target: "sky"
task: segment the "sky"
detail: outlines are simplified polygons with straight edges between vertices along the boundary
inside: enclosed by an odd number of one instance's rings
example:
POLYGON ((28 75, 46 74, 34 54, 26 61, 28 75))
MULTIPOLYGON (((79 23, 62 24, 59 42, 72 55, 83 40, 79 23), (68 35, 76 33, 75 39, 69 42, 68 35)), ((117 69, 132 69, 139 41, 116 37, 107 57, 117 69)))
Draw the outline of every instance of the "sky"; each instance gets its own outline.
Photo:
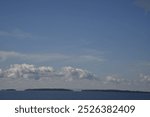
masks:
POLYGON ((22 89, 26 88, 53 87, 82 88, 96 88, 101 89, 106 88, 150 91, 150 47, 149 49, 150 41, 150 0, 26 0, 22 1, 18 0, 0 0, 0 89, 7 88, 11 88, 22 89))

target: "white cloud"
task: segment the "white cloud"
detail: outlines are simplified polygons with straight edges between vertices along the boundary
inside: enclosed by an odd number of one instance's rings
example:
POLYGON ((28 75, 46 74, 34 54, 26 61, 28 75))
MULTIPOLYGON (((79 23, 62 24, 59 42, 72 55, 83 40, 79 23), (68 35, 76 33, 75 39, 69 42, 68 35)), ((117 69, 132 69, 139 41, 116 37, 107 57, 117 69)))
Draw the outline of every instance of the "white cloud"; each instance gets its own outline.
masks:
POLYGON ((124 81, 124 80, 114 75, 108 75, 110 76, 106 76, 105 81, 105 83, 123 83, 124 81))
POLYGON ((150 91, 150 76, 148 75, 141 74, 139 80, 138 78, 132 81, 123 79, 116 75, 108 75, 104 78, 101 78, 101 79, 97 77, 93 74, 86 70, 78 68, 70 67, 70 66, 59 68, 61 69, 54 69, 53 67, 47 66, 36 66, 32 64, 14 64, 9 66, 9 67, 4 69, 0 69, 0 89, 3 89, 14 88, 18 90, 22 89, 33 88, 62 88, 81 89, 112 89, 135 90, 139 90, 150 91))
POLYGON ((150 83, 150 75, 146 75, 141 73, 140 75, 141 81, 141 82, 150 83))
POLYGON ((37 66, 30 64, 12 64, 14 65, 10 65, 8 68, 2 69, 0 69, 0 89, 3 89, 14 88, 18 90, 20 90, 30 88, 62 88, 81 89, 88 89, 95 88, 99 87, 100 83, 96 76, 86 70, 78 68, 71 67, 69 66, 60 68, 62 69, 57 69, 57 70, 52 67, 48 66, 37 66))
POLYGON ((95 79, 95 76, 89 72, 85 70, 77 68, 69 67, 63 67, 60 71, 54 70, 54 68, 47 66, 49 67, 43 66, 37 67, 33 65, 27 64, 13 64, 15 65, 11 65, 8 69, 2 70, 0 70, 1 78, 11 78, 18 79, 23 78, 30 79, 34 79, 36 80, 44 78, 49 79, 49 78, 53 79, 57 78, 56 77, 60 79, 64 79, 64 81, 70 81, 80 79, 86 79, 91 80, 95 79))
POLYGON ((22 39, 23 38, 32 38, 32 35, 29 33, 23 31, 19 29, 14 29, 16 30, 8 31, 4 31, 0 30, 0 36, 2 36, 13 37, 22 39))
POLYGON ((146 12, 150 12, 150 0, 135 0, 135 4, 139 7, 143 8, 146 12))
POLYGON ((43 67, 45 66, 38 67, 33 66, 35 65, 26 64, 13 64, 15 65, 11 65, 8 69, 2 71, 4 72, 2 73, 4 78, 26 78, 31 79, 29 78, 37 79, 41 77, 49 74, 53 72, 53 68, 51 67, 43 67))
MULTIPOLYGON (((81 69, 77 68, 70 67, 63 67, 60 69, 56 70, 52 67, 48 66, 40 66, 38 67, 31 64, 13 64, 15 65, 10 65, 10 67, 6 69, 2 69, 1 71, 0 80, 0 89, 3 89, 14 88, 18 90, 20 90, 30 88, 67 88, 80 89, 90 87, 90 88, 93 87, 91 83, 96 81, 95 75, 91 73, 86 70, 81 69)), ((94 86, 95 88, 95 85, 94 86)))
POLYGON ((77 79, 85 79, 94 80, 96 77, 94 75, 87 71, 82 69, 70 67, 64 67, 63 66, 62 71, 61 73, 65 76, 64 77, 70 80, 77 79))

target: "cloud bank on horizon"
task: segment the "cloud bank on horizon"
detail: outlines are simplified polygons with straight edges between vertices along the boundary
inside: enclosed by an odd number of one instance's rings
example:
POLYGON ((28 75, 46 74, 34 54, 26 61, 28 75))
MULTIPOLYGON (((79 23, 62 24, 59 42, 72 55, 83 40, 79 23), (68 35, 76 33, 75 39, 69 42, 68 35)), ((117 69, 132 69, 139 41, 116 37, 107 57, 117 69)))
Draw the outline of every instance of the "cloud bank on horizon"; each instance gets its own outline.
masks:
POLYGON ((14 89, 21 90, 31 88, 60 88, 79 89, 113 89, 130 90, 134 90, 149 91, 150 85, 150 76, 142 74, 139 75, 139 79, 137 79, 134 81, 121 78, 115 75, 109 75, 104 78, 99 78, 95 75, 90 72, 89 71, 78 68, 74 68, 69 66, 67 67, 62 67, 61 69, 57 70, 50 66, 37 66, 30 64, 14 64, 7 67, 9 68, 4 69, 0 69, 0 89, 14 89), (140 85, 141 87, 138 86, 140 85))
POLYGON ((27 64, 13 64, 15 65, 10 65, 10 67, 8 69, 4 70, 0 69, 0 77, 3 78, 10 78, 15 79, 22 78, 33 79, 37 80, 43 78, 55 78, 57 77, 62 78, 67 81, 70 81, 74 79, 89 79, 94 80, 95 78, 95 76, 87 71, 86 70, 78 69, 80 68, 75 68, 68 66, 70 67, 64 67, 59 71, 55 71, 54 68, 50 67, 43 66, 37 67, 33 66, 35 65, 27 64))

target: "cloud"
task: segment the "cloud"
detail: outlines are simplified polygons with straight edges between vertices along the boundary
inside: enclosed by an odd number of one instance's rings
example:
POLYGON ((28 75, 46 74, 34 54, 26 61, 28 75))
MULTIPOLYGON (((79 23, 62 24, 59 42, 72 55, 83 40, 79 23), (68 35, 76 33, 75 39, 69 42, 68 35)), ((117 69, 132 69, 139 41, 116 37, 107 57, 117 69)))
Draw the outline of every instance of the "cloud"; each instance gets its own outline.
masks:
POLYGON ((8 31, 4 31, 0 30, 0 36, 13 37, 21 39, 24 38, 32 38, 32 35, 30 33, 26 32, 23 31, 19 29, 14 29, 16 30, 8 31))
POLYGON ((95 76, 91 73, 85 70, 77 68, 69 67, 64 67, 60 70, 58 71, 53 68, 49 66, 43 66, 37 67, 33 65, 29 64, 15 64, 13 65, 9 65, 11 66, 7 69, 3 70, 0 69, 0 77, 2 78, 6 78, 13 79, 11 78, 18 79, 22 79, 22 78, 39 80, 40 79, 44 78, 49 79, 49 78, 52 79, 58 78, 60 79, 64 79, 64 81, 70 81, 78 79, 83 79, 94 80, 95 78, 95 76))
POLYGON ((34 65, 24 64, 13 64, 15 65, 11 65, 10 68, 9 68, 5 70, 3 70, 3 74, 2 72, 4 78, 28 78, 39 79, 42 74, 43 76, 47 74, 48 73, 49 73, 53 72, 53 68, 49 67, 44 67, 44 66, 36 68, 34 65))
MULTIPOLYGON (((49 53, 45 54, 26 54, 13 51, 0 51, 0 59, 1 67, 4 66, 2 67, 4 68, 0 68, 0 89, 5 88, 18 88, 16 89, 23 88, 21 89, 28 88, 51 88, 49 87, 56 88, 60 87, 65 88, 74 88, 89 89, 93 88, 102 89, 117 89, 136 90, 140 90, 149 91, 150 87, 150 75, 141 74, 139 77, 130 79, 128 78, 122 78, 117 75, 108 75, 101 77, 103 76, 97 76, 94 74, 86 70, 79 68, 80 64, 83 68, 84 65, 88 65, 96 63, 97 64, 102 62, 106 60, 99 56, 86 54, 87 55, 77 55, 53 54, 49 53), (49 63, 61 63, 61 66, 66 66, 56 69, 50 66, 36 66, 32 64, 41 65, 41 63, 45 65, 48 62, 49 63), (15 63, 33 63, 31 64, 13 64, 15 63), (78 68, 74 67, 70 67, 73 65, 74 66, 79 65, 78 68), (7 68, 6 65, 11 65, 7 68)), ((92 65, 91 68, 89 65, 89 69, 92 69, 92 65)))
POLYGON ((3 73, 1 68, 0 71, 0 79, 2 77, 2 73, 3 73))
POLYGON ((135 4, 139 7, 144 9, 146 12, 150 12, 150 0, 135 0, 135 4))
POLYGON ((54 69, 53 67, 47 66, 36 66, 32 64, 14 64, 4 69, 0 69, 0 89, 3 89, 14 88, 18 90, 20 90, 30 88, 62 88, 81 89, 87 89, 104 88, 102 81, 92 73, 86 70, 79 68, 75 68, 70 66, 66 66, 59 69, 54 69))
POLYGON ((17 57, 22 58, 26 57, 22 54, 16 52, 10 51, 0 51, 0 61, 4 61, 8 59, 15 58, 19 58, 17 57))
POLYGON ((150 91, 150 75, 148 75, 140 74, 140 78, 138 80, 138 78, 134 80, 126 80, 116 75, 107 75, 106 77, 102 78, 98 77, 94 74, 86 70, 69 66, 66 66, 59 69, 54 69, 53 67, 49 66, 36 66, 32 64, 13 64, 8 67, 1 69, 0 70, 0 89, 5 89, 14 88, 18 90, 20 90, 30 88, 59 88, 80 89, 117 89, 122 90, 120 89, 127 90, 133 90, 146 91, 150 91))
POLYGON ((141 73, 140 76, 141 79, 139 80, 142 82, 148 83, 149 85, 150 81, 150 75, 146 75, 141 73))
POLYGON ((116 84, 121 83, 125 82, 123 81, 125 80, 118 77, 115 75, 109 75, 108 77, 107 75, 104 82, 107 83, 115 83, 116 84))
POLYGON ((64 73, 65 78, 68 78, 69 80, 78 79, 86 79, 93 80, 97 78, 93 75, 95 74, 92 74, 89 72, 85 70, 77 68, 69 67, 63 67, 62 70, 63 75, 64 73))
POLYGON ((25 54, 17 52, 11 51, 0 51, 0 61, 3 61, 1 62, 8 60, 13 59, 13 58, 17 60, 25 60, 34 61, 41 62, 46 61, 61 60, 67 59, 70 58, 66 55, 60 54, 25 54))
POLYGON ((0 62, 4 62, 5 60, 7 63, 7 60, 10 61, 13 59, 17 60, 17 61, 19 60, 20 62, 20 60, 25 62, 27 61, 34 62, 38 62, 38 63, 42 62, 46 62, 59 61, 59 62, 62 61, 66 61, 68 63, 83 63, 87 62, 85 63, 94 62, 103 62, 106 60, 102 58, 102 57, 90 55, 69 55, 57 53, 53 53, 39 54, 34 54, 36 53, 31 54, 27 54, 11 51, 0 51, 0 62))

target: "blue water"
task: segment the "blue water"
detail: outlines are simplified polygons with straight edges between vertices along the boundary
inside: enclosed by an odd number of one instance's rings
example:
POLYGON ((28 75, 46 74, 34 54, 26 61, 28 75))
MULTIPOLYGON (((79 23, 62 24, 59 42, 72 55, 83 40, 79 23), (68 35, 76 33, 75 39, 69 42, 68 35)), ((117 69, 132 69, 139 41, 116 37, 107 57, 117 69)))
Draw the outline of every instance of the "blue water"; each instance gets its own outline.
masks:
POLYGON ((71 91, 0 91, 0 99, 3 100, 150 100, 150 93, 146 92, 133 92, 109 91, 83 91, 79 92, 71 91))

